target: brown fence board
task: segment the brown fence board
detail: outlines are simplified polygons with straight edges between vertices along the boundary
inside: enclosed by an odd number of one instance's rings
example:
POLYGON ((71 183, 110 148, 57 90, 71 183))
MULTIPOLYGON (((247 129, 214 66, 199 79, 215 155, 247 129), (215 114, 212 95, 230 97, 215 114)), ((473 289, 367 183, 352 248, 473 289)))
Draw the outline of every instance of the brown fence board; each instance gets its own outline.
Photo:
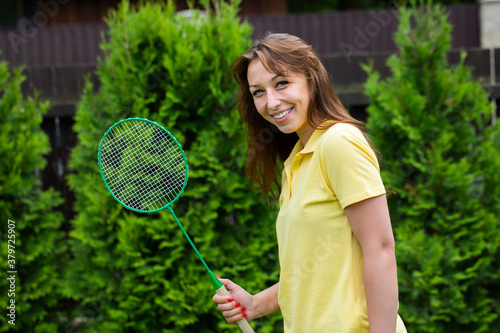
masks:
POLYGON ((87 24, 85 25, 65 25, 61 26, 37 28, 32 30, 20 29, 0 29, 0 50, 3 50, 0 59, 8 60, 12 67, 23 64, 30 66, 61 65, 91 63, 96 63, 97 56, 102 56, 102 52, 99 47, 101 40, 101 33, 107 30, 106 24, 87 24))
MULTIPOLYGON (((259 37, 268 31, 289 33, 297 35, 313 45, 319 54, 345 53, 345 48, 351 46, 362 52, 393 52, 397 50, 392 38, 398 24, 394 10, 388 8, 365 11, 351 11, 311 14, 303 14, 256 17, 249 18, 249 22, 254 26, 254 37, 259 37)), ((448 6, 449 20, 453 27, 452 32, 452 48, 468 48, 480 46, 478 6, 473 5, 448 6)))

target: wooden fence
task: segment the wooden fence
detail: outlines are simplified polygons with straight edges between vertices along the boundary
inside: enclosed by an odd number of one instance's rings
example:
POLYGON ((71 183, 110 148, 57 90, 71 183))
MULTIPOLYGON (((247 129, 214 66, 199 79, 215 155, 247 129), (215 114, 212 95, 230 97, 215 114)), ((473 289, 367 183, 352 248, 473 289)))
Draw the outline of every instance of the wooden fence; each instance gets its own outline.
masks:
MULTIPOLYGON (((39 28, 35 26, 23 26, 13 30, 0 30, 0 59, 5 59, 13 66, 25 65, 27 79, 23 87, 23 92, 31 96, 36 88, 43 97, 50 100, 52 106, 48 116, 71 116, 74 112, 74 106, 80 97, 85 75, 89 76, 97 84, 94 74, 97 64, 97 58, 102 55, 99 44, 108 29, 105 24, 82 24, 39 28)), ((298 35, 313 45, 320 55, 322 55, 328 68, 335 79, 334 85, 342 96, 346 90, 346 104, 365 105, 366 101, 349 97, 353 91, 362 94, 361 86, 366 78, 359 65, 371 58, 375 59, 377 68, 384 73, 384 60, 388 54, 396 52, 392 37, 397 27, 397 20, 394 14, 394 7, 369 11, 350 11, 334 13, 291 15, 252 17, 247 20, 254 26, 254 36, 261 36, 267 31, 287 32, 298 35)), ((477 5, 449 6, 449 19, 453 26, 452 35, 452 47, 469 49, 469 59, 474 59, 486 51, 477 49, 480 43, 479 30, 478 9, 477 5)), ((488 65, 490 61, 485 61, 472 62, 474 67, 488 65)), ((478 70, 478 76, 482 75, 484 71, 478 70)))
MULTIPOLYGON (((328 13, 290 15, 284 16, 267 16, 251 18, 249 22, 254 26, 254 36, 261 36, 267 31, 285 32, 297 35, 313 45, 317 52, 324 55, 333 54, 343 54, 350 48, 355 48, 365 53, 393 52, 398 51, 392 38, 398 24, 394 7, 390 6, 388 8, 365 11, 351 11, 328 13)), ((449 6, 449 22, 453 25, 452 36, 452 48, 467 48, 479 47, 480 43, 479 32, 479 22, 478 7, 475 5, 449 6)))

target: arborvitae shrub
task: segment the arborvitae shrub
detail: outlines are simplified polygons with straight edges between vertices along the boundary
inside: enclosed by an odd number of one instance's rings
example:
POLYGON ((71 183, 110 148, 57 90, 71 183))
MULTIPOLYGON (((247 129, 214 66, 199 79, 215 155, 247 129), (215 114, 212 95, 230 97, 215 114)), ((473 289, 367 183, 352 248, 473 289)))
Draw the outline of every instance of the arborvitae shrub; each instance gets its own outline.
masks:
MULTIPOLYGON (((190 169, 187 189, 172 207, 207 263, 216 274, 230 278, 244 286, 250 292, 257 292, 278 281, 278 268, 274 221, 276 216, 259 193, 250 191, 249 183, 244 173, 245 147, 244 127, 235 108, 236 87, 230 72, 231 62, 250 46, 251 27, 237 17, 238 1, 209 3, 205 1, 204 12, 193 12, 191 16, 175 12, 174 4, 144 4, 136 9, 125 2, 108 16, 109 32, 101 44, 104 54, 97 71, 101 84, 98 90, 88 83, 78 108, 74 128, 78 136, 78 143, 72 152, 69 182, 76 195, 75 210, 77 214, 73 222, 71 249, 75 257, 67 271, 65 294, 81 304, 73 316, 72 328, 88 332, 206 332, 237 331, 237 327, 227 324, 211 299, 214 292, 206 272, 167 210, 152 214, 139 214, 126 210, 107 192, 99 174, 97 162, 98 145, 106 129, 119 120, 129 117, 145 117, 160 123, 177 138, 185 151, 190 169)), ((280 315, 257 321, 253 326, 261 332, 280 332, 280 315)))
POLYGON ((67 261, 65 235, 59 228, 64 217, 55 208, 63 202, 58 193, 51 189, 43 191, 39 174, 46 164, 44 157, 50 150, 48 138, 41 128, 42 118, 48 107, 48 103, 39 101, 38 97, 24 98, 21 91, 21 85, 25 78, 22 74, 22 68, 10 70, 7 62, 0 62, 0 220, 2 264, 1 294, 0 294, 2 313, 0 317, 0 332, 12 331, 29 332, 55 332, 62 323, 62 305, 64 305, 59 287, 62 276, 63 264, 67 261), (7 316, 10 312, 11 300, 15 302, 15 318, 7 316), (15 276, 13 289, 7 277, 15 276), (18 273, 5 273, 12 270, 18 273))
POLYGON ((395 38, 400 54, 391 56, 387 63, 392 75, 384 79, 369 66, 364 66, 369 76, 366 86, 366 92, 370 99, 369 114, 367 126, 382 154, 382 174, 387 188, 397 193, 389 198, 396 239, 400 293, 400 312, 410 332, 500 332, 500 239, 499 235, 500 213, 500 124, 491 125, 492 105, 485 90, 471 78, 471 70, 464 65, 465 52, 461 53, 460 63, 451 66, 446 58, 450 47, 450 27, 445 11, 437 5, 426 4, 419 7, 400 8, 399 17, 400 23, 395 38))

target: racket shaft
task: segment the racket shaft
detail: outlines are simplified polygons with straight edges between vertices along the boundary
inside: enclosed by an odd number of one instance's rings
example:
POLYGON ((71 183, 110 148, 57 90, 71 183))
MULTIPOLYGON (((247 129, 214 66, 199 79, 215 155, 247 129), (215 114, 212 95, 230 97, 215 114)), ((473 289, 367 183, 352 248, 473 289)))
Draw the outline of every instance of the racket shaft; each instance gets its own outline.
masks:
MULTIPOLYGON (((240 328, 242 332, 247 333, 254 333, 254 331, 248 322, 245 318, 241 319, 242 320, 237 321, 237 323, 240 328)), ((217 290, 217 294, 223 296, 231 296, 227 290, 224 285, 218 289, 217 290)))
MULTIPOLYGON (((168 207, 168 209, 182 231, 185 237, 188 241, 205 267, 208 273, 212 273, 211 272, 204 260, 196 248, 194 244, 178 219, 171 207, 168 207)), ((242 319, 236 322, 241 330, 245 333, 254 333, 254 331, 246 319, 242 319)), ((223 284, 217 291, 218 294, 224 296, 231 296, 227 290, 223 284)))
POLYGON ((188 242, 191 246, 207 271, 207 272, 211 272, 208 266, 199 252, 189 236, 178 219, 172 208, 169 205, 168 209, 171 214, 180 228, 183 234, 188 242))

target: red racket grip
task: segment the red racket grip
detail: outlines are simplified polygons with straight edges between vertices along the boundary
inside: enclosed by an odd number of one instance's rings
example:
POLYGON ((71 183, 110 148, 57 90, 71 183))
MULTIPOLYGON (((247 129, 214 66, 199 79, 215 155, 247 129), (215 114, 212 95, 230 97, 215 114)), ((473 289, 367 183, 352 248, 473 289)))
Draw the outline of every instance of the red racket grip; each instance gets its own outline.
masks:
MULTIPOLYGON (((240 328, 242 332, 247 333, 254 333, 254 331, 248 322, 245 318, 238 320, 237 323, 240 328)), ((223 284, 219 289, 216 290, 217 294, 223 296, 231 296, 223 284)))

